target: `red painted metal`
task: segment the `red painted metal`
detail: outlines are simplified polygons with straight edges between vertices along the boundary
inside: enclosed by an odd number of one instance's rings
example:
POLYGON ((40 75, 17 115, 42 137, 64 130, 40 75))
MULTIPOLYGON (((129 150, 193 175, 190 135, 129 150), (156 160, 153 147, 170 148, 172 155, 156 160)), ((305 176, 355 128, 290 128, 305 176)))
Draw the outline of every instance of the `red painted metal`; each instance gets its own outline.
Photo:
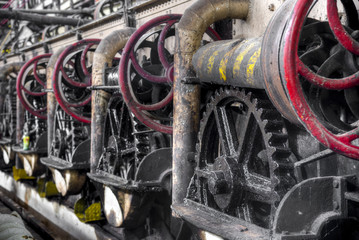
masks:
POLYGON ((288 24, 288 30, 285 35, 285 42, 283 58, 286 90, 297 115, 301 121, 306 127, 308 131, 322 143, 322 144, 336 152, 354 159, 359 159, 359 147, 351 143, 351 142, 359 137, 359 128, 356 128, 343 134, 335 134, 328 130, 318 119, 315 114, 311 109, 304 96, 298 75, 300 67, 297 66, 298 60, 297 51, 301 29, 305 20, 313 0, 298 0, 295 7, 288 24))
POLYGON ((359 55, 359 43, 351 37, 349 33, 345 30, 340 21, 337 5, 337 0, 327 0, 327 13, 329 24, 336 38, 341 44, 344 47, 351 52, 357 55, 359 55))
POLYGON ((43 54, 33 58, 24 65, 21 69, 18 75, 16 84, 17 94, 20 101, 23 105, 25 109, 33 115, 41 119, 47 119, 47 111, 46 113, 47 107, 39 108, 39 109, 32 105, 32 104, 28 98, 29 96, 38 97, 44 97, 44 101, 46 101, 46 92, 41 91, 37 92, 33 92, 28 89, 24 86, 26 78, 32 74, 36 81, 40 84, 41 88, 40 90, 44 90, 46 87, 46 78, 43 80, 39 77, 37 71, 39 62, 47 64, 47 62, 50 58, 52 54, 43 54), (30 67, 33 70, 29 70, 30 67))
POLYGON ((71 116, 80 121, 86 123, 91 123, 91 118, 84 115, 78 108, 86 106, 87 104, 91 104, 91 94, 81 101, 76 103, 70 102, 65 97, 63 92, 62 85, 63 81, 65 81, 74 88, 83 88, 84 90, 91 85, 91 74, 88 70, 86 64, 86 59, 88 51, 94 46, 99 44, 101 40, 99 39, 84 39, 73 44, 66 48, 60 55, 55 65, 52 80, 53 78, 53 87, 55 96, 58 102, 64 111, 71 116), (80 59, 80 63, 84 77, 76 76, 82 81, 76 81, 69 76, 66 72, 64 68, 67 64, 72 67, 76 74, 75 64, 71 57, 70 59, 71 54, 81 54, 80 59), (61 75, 58 74, 61 72, 61 75))
MULTIPOLYGON (((159 102, 151 104, 144 104, 140 103, 135 95, 131 85, 131 79, 128 73, 129 65, 131 65, 140 76, 152 83, 157 84, 167 84, 171 86, 173 85, 173 63, 168 62, 166 56, 165 43, 165 39, 172 26, 178 22, 182 15, 178 14, 170 14, 155 18, 140 27, 131 37, 124 48, 121 59, 119 70, 119 83, 124 100, 130 109, 141 122, 152 129, 163 133, 172 134, 172 126, 162 124, 147 111, 155 111, 163 108, 172 102, 173 98, 173 89, 159 102), (163 76, 157 76, 148 72, 141 67, 136 58, 135 47, 142 37, 152 29, 162 24, 166 24, 159 35, 159 39, 157 44, 157 48, 159 59, 164 69, 164 73, 163 76)), ((220 36, 213 29, 209 28, 206 33, 214 40, 219 40, 220 36)))
MULTIPOLYGON (((350 88, 355 86, 359 84, 359 72, 346 77, 336 79, 323 77, 315 73, 302 63, 299 59, 297 59, 298 67, 298 72, 309 81, 314 84, 327 89, 333 89, 337 90, 350 88)), ((327 0, 327 13, 329 24, 336 38, 341 44, 341 45, 354 54, 359 55, 359 43, 353 39, 350 35, 344 28, 341 23, 339 18, 337 4, 337 0, 327 0)), ((309 0, 307 4, 312 4, 313 0, 309 0)))

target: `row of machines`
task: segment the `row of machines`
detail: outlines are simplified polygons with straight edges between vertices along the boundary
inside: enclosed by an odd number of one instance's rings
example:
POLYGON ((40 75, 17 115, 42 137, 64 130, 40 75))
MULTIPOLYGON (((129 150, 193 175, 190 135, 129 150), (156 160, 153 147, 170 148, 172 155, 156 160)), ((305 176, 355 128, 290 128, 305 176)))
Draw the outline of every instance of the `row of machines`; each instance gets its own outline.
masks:
POLYGON ((355 2, 351 0, 286 0, 276 12, 262 38, 230 39, 215 32, 213 24, 221 20, 246 19, 251 8, 251 0, 198 0, 182 14, 169 14, 154 18, 136 29, 130 27, 115 31, 101 39, 82 39, 55 52, 36 56, 26 62, 12 62, 0 67, 0 146, 2 151, 0 165, 2 171, 12 171, 16 180, 31 181, 42 197, 73 201, 71 207, 82 222, 105 221, 112 226, 132 230, 138 239, 210 239, 216 237, 227 239, 359 239, 359 183, 357 178, 359 165, 358 124, 359 42, 358 44, 359 17, 355 2), (319 10, 324 12, 324 18, 314 18, 312 14, 319 10))

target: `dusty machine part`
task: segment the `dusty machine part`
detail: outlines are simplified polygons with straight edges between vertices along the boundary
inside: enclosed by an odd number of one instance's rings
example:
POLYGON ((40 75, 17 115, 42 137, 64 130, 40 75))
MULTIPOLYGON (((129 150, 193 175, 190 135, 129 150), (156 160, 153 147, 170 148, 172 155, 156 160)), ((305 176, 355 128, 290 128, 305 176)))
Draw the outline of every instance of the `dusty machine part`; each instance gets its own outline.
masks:
POLYGON ((274 235, 272 239, 356 239, 359 233, 359 221, 358 206, 359 200, 357 176, 331 176, 329 177, 324 177, 308 179, 294 186, 286 195, 281 203, 275 216, 273 230, 274 235), (309 195, 312 200, 308 203, 308 199, 309 195))
POLYGON ((171 160, 169 156, 172 148, 160 148, 166 146, 158 146, 160 149, 150 152, 149 139, 152 134, 146 127, 135 120, 119 93, 114 93, 112 96, 108 105, 103 134, 103 150, 97 166, 92 173, 88 173, 89 178, 94 182, 96 187, 100 194, 102 201, 106 218, 111 225, 117 227, 123 227, 127 229, 131 229, 143 226, 155 199, 157 194, 161 193, 165 188, 167 180, 171 173, 171 160))
POLYGON ((231 86, 245 88, 264 89, 264 82, 261 67, 261 62, 260 62, 262 38, 255 38, 257 39, 239 40, 229 40, 210 43, 202 47, 194 54, 192 63, 201 84, 207 83, 211 84, 231 86))
MULTIPOLYGON (((274 107, 265 94, 264 90, 253 92, 237 89, 223 88, 216 92, 208 104, 202 120, 198 138, 195 172, 188 190, 188 199, 199 203, 207 207, 246 221, 266 229, 270 229, 273 223, 273 217, 282 198, 296 182, 294 176, 294 168, 290 158, 291 152, 289 148, 287 131, 280 113, 274 107)), ((218 234, 219 229, 214 226, 208 226, 205 230, 218 234)), ((195 224, 193 218, 191 223, 195 224)))
POLYGON ((174 122, 173 127, 174 131, 173 140, 174 144, 173 149, 173 185, 172 194, 173 204, 181 204, 186 195, 186 190, 191 178, 193 174, 193 169, 191 157, 195 151, 195 145, 197 133, 199 129, 199 105, 200 87, 193 84, 184 84, 189 79, 196 78, 192 63, 192 59, 194 54, 200 46, 202 37, 208 26, 216 21, 228 18, 232 18, 245 19, 249 10, 250 1, 244 0, 219 1, 209 0, 199 0, 186 10, 177 28, 176 41, 174 73, 174 122))
POLYGON ((81 192, 86 180, 86 172, 90 167, 89 161, 90 153, 89 155, 90 143, 89 137, 90 133, 88 125, 74 120, 61 109, 59 105, 57 105, 53 128, 53 137, 50 150, 48 157, 41 159, 41 162, 52 170, 52 174, 57 188, 63 196, 68 195, 77 194, 81 192))
MULTIPOLYGON (((104 76, 107 68, 111 68, 114 57, 125 45, 128 39, 136 29, 131 28, 120 30, 114 32, 102 40, 95 51, 93 60, 92 77, 92 86, 106 86, 107 84, 104 76)), ((111 94, 103 90, 97 90, 92 93, 91 107, 92 105, 91 126, 91 136, 92 140, 91 145, 91 171, 92 173, 97 166, 102 153, 103 139, 102 135, 104 132, 104 124, 109 101, 111 94)))
MULTIPOLYGON (((89 115, 91 108, 89 104, 91 100, 91 93, 86 87, 91 85, 91 75, 90 71, 92 64, 93 46, 100 42, 97 40, 82 40, 68 47, 58 55, 56 62, 53 67, 47 70, 52 70, 52 85, 56 100, 63 106, 57 105, 56 107, 52 106, 51 116, 53 120, 52 128, 48 130, 52 131, 51 142, 49 150, 49 157, 41 159, 41 162, 52 169, 53 178, 58 189, 63 196, 77 194, 84 190, 84 186, 86 182, 86 173, 90 168, 90 128, 88 124, 76 120, 74 117, 80 118, 85 114, 89 115), (66 109, 71 115, 64 113, 66 109)), ((51 72, 48 71, 48 77, 51 72)))
MULTIPOLYGON (((47 139, 48 143, 51 143, 53 138, 53 129, 54 119, 56 108, 57 105, 55 96, 53 92, 52 85, 52 80, 53 70, 58 58, 63 51, 66 47, 67 46, 65 46, 61 48, 51 56, 47 65, 46 81, 47 103, 47 127, 48 137, 47 139)), ((48 144, 47 151, 50 155, 51 145, 52 144, 48 144)))

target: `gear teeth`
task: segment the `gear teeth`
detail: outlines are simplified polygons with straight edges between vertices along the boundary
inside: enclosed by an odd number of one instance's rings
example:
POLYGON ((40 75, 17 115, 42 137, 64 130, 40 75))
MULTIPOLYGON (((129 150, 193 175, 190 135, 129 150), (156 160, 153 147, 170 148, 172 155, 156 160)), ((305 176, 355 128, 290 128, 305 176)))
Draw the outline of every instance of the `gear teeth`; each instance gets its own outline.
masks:
MULTIPOLYGON (((255 117, 262 134, 262 138, 265 144, 265 153, 269 163, 270 187, 272 191, 271 196, 272 202, 271 215, 267 217, 273 221, 276 209, 283 197, 296 182, 294 176, 294 167, 290 159, 292 153, 288 147, 288 135, 281 115, 266 96, 264 92, 259 92, 259 96, 247 90, 231 87, 228 87, 217 90, 206 107, 206 112, 204 112, 198 136, 198 141, 196 145, 196 155, 195 159, 197 163, 197 167, 201 168, 206 156, 200 154, 207 154, 202 148, 207 146, 207 142, 212 141, 206 138, 207 125, 210 124, 213 119, 210 117, 213 109, 225 99, 235 97, 248 107, 248 111, 255 117)), ((200 182, 191 184, 190 188, 197 187, 197 194, 205 190, 200 182)), ((207 200, 199 198, 198 202, 206 204, 207 200)), ((206 193, 199 197, 203 198, 207 196, 206 193)), ((190 191, 188 196, 190 197, 190 191)), ((203 181, 199 179, 198 181, 203 181)))
POLYGON ((279 112, 278 114, 277 110, 273 109, 261 109, 257 110, 262 114, 260 116, 261 120, 269 119, 278 118, 279 112))
POLYGON ((292 152, 286 147, 280 146, 276 146, 273 150, 272 157, 277 158, 288 158, 291 154, 292 152))
POLYGON ((283 126, 283 122, 279 120, 266 120, 268 119, 262 121, 265 122, 265 126, 264 128, 267 134, 268 131, 269 132, 282 132, 283 126))
POLYGON ((283 145, 287 143, 288 139, 288 134, 286 133, 274 132, 270 132, 272 133, 268 133, 269 139, 270 146, 271 145, 283 145))

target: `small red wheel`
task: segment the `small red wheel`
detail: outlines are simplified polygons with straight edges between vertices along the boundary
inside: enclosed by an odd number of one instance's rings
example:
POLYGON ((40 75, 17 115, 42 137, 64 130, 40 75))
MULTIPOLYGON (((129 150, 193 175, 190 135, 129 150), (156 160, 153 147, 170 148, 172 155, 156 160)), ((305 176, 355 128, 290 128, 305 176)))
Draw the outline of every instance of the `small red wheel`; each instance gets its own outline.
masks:
POLYGON ((344 29, 339 20, 336 4, 336 0, 327 0, 327 11, 329 23, 323 22, 313 23, 318 25, 310 36, 318 38, 312 43, 306 43, 306 53, 302 55, 301 46, 306 41, 303 33, 313 25, 308 24, 307 18, 314 0, 298 0, 292 12, 285 31, 282 65, 284 70, 284 76, 282 80, 291 103, 298 117, 310 133, 319 140, 322 144, 336 152, 354 159, 359 159, 359 146, 353 141, 359 138, 359 130, 358 126, 359 118, 356 103, 354 106, 352 96, 359 98, 357 87, 359 83, 359 68, 356 62, 359 46, 354 39, 358 37, 347 25, 344 29), (325 30, 327 25, 329 30, 322 36, 318 33, 325 30), (327 99, 321 104, 312 99, 327 99), (329 49, 327 52, 322 49, 329 49), (312 64, 307 64, 308 60, 312 64))
POLYGON ((52 54, 45 54, 34 57, 22 67, 18 76, 16 85, 17 93, 19 99, 27 111, 41 119, 47 119, 46 94, 45 90, 46 88, 46 69, 48 61, 52 54))
MULTIPOLYGON (((173 65, 175 26, 179 21, 182 15, 176 14, 170 14, 163 16, 157 17, 141 26, 131 37, 127 43, 123 51, 119 68, 119 83, 124 100, 134 115, 144 124, 150 128, 163 133, 172 134, 172 109, 173 91, 172 87, 174 70, 173 65), (160 26, 162 30, 158 30, 160 26)), ((209 28, 207 33, 212 39, 219 40, 220 38, 216 32, 209 28)))
POLYGON ((60 105, 65 112, 76 119, 87 124, 91 122, 91 91, 86 88, 91 86, 91 67, 93 54, 91 54, 96 48, 100 41, 99 39, 85 39, 71 45, 64 50, 59 57, 55 65, 52 81, 55 96, 60 105))

